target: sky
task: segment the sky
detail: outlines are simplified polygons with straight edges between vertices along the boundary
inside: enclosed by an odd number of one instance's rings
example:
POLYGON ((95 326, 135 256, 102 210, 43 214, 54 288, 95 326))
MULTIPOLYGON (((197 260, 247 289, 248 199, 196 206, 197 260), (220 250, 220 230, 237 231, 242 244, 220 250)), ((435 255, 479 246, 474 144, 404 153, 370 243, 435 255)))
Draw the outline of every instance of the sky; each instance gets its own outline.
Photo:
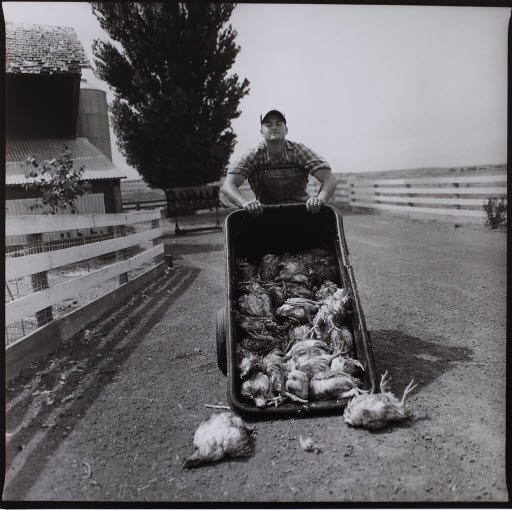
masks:
MULTIPOLYGON (((507 61, 507 35, 511 9, 500 7, 388 6, 328 4, 237 4, 230 21, 238 33, 236 41, 242 48, 231 71, 250 81, 250 92, 240 103, 241 116, 231 122, 238 139, 231 162, 260 141, 259 113, 268 107, 281 109, 286 114, 290 140, 302 142, 321 154, 337 173, 506 163, 507 61)), ((93 65, 92 43, 95 38, 108 39, 86 2, 3 2, 5 21, 72 26, 93 65)), ((130 179, 139 175, 129 167, 117 148, 114 134, 111 130, 114 165, 127 171, 130 179)), ((88 82, 106 91, 109 103, 113 97, 108 85, 95 77, 92 69, 82 71, 88 82)))

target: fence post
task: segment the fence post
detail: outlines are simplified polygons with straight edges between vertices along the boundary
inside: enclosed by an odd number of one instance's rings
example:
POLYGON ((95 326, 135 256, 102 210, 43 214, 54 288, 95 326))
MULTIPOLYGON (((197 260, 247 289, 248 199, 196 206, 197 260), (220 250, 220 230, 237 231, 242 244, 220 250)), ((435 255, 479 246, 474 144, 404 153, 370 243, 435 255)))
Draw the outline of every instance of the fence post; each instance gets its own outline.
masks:
MULTIPOLYGON (((160 221, 159 219, 155 219, 151 221, 151 229, 154 229, 159 228, 160 221)), ((160 242, 160 238, 158 237, 153 239, 153 246, 155 246, 159 244, 160 242)))
MULTIPOLYGON (((114 238, 121 237, 125 237, 125 224, 122 225, 114 226, 114 238)), ((116 261, 126 260, 127 251, 126 248, 115 252, 116 256, 116 261)), ((119 275, 119 285, 122 285, 128 282, 128 273, 123 273, 119 275)))
MULTIPOLYGON (((32 274, 31 279, 33 292, 37 292, 49 288, 48 279, 48 271, 43 271, 43 272, 32 274)), ((39 311, 35 314, 37 322, 37 326, 39 327, 43 326, 53 320, 53 313, 51 306, 39 311)), ((38 244, 42 244, 42 233, 32 234, 27 235, 27 241, 30 246, 31 243, 38 244)))

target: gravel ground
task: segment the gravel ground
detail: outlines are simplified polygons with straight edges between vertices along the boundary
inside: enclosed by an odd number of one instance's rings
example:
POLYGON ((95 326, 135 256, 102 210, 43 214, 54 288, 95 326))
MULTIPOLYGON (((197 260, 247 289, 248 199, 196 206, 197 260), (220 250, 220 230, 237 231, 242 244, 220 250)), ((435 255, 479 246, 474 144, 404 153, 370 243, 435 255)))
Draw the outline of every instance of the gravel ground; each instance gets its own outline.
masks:
POLYGON ((390 371, 393 392, 399 395, 413 377, 419 385, 408 401, 413 420, 375 433, 348 427, 338 415, 256 422, 256 452, 251 458, 183 470, 180 463, 193 451, 192 438, 196 426, 214 412, 204 404, 226 404, 226 380, 216 366, 215 337, 215 313, 225 303, 224 260, 224 237, 219 231, 168 238, 174 257, 174 267, 118 308, 77 335, 62 348, 10 381, 7 387, 6 484, 3 497, 6 501, 243 502, 508 502, 505 467, 506 234, 470 225, 465 226, 370 215, 345 215, 345 233, 379 373, 390 371), (312 437, 322 448, 321 453, 309 453, 300 448, 298 435, 312 437))

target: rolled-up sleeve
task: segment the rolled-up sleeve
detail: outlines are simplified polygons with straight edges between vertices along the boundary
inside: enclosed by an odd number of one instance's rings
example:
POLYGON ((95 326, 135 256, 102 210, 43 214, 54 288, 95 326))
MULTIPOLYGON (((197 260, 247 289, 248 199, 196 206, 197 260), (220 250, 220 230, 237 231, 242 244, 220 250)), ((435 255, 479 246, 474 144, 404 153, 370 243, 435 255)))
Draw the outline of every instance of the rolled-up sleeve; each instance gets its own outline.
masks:
POLYGON ((325 169, 332 171, 330 166, 324 158, 317 153, 311 149, 302 144, 297 144, 297 156, 300 163, 308 172, 308 173, 312 175, 319 170, 325 169))
POLYGON ((231 165, 230 165, 228 169, 227 174, 241 174, 247 178, 255 167, 256 165, 256 154, 254 150, 251 150, 243 155, 231 165))

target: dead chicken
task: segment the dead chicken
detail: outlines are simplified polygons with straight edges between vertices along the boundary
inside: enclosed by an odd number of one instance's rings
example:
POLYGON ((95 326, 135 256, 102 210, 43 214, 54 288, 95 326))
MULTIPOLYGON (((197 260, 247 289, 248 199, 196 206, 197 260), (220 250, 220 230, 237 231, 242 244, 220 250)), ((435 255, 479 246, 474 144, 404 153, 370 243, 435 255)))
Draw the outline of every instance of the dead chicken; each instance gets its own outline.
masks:
POLYGON ((244 333, 252 335, 261 334, 269 334, 278 335, 282 334, 288 328, 285 326, 280 326, 273 317, 259 317, 241 314, 239 311, 235 311, 236 322, 239 327, 244 333))
POLYGON ((297 326, 292 326, 288 333, 288 343, 285 350, 288 352, 291 347, 298 342, 306 339, 310 329, 310 325, 299 325, 297 326))
POLYGON ((205 421, 201 423, 195 432, 193 441, 195 449, 194 453, 185 460, 182 465, 183 468, 190 468, 205 463, 218 461, 226 457, 240 457, 252 455, 254 448, 254 438, 252 434, 254 427, 249 426, 242 421, 240 417, 230 412, 223 412, 225 413, 215 414, 205 421))
POLYGON ((362 390, 358 389, 361 381, 352 377, 344 372, 328 370, 315 375, 311 378, 309 388, 311 400, 328 400, 349 397, 359 394, 362 390))
POLYGON ((302 356, 298 357, 295 361, 295 365, 296 369, 301 371, 305 373, 310 379, 315 375, 321 372, 329 371, 330 365, 333 359, 339 356, 340 352, 333 354, 323 353, 319 355, 310 355, 302 356))
POLYGON ((297 322, 302 323, 311 321, 311 317, 315 315, 319 309, 319 305, 317 302, 303 298, 289 298, 283 305, 276 310, 276 316, 283 318, 291 319, 297 322))
POLYGON ((380 384, 381 393, 363 393, 351 399, 347 405, 344 414, 344 421, 348 424, 355 427, 361 427, 373 430, 385 427, 391 423, 405 420, 407 417, 405 407, 407 397, 416 388, 413 379, 405 389, 400 402, 390 391, 388 372, 386 371, 382 376, 380 384))
POLYGON ((314 295, 312 291, 304 284, 285 282, 283 286, 284 286, 284 290, 286 298, 300 298, 313 299, 314 295))
POLYGON ((277 308, 285 303, 287 297, 286 290, 283 284, 273 281, 268 282, 261 282, 263 287, 267 292, 270 298, 271 302, 273 308, 277 308))
POLYGON ((261 372, 257 372, 248 379, 242 383, 241 390, 242 395, 250 399, 254 400, 256 407, 265 407, 268 399, 272 397, 270 390, 271 390, 269 377, 261 372))
POLYGON ((260 317, 266 316, 267 317, 273 317, 270 297, 263 287, 258 283, 255 282, 250 285, 249 292, 241 296, 238 300, 238 306, 239 310, 242 314, 260 317))
POLYGON ((354 343, 354 339, 352 334, 350 330, 347 326, 342 326, 339 328, 332 328, 324 339, 331 347, 335 351, 341 351, 341 355, 347 357, 354 357, 355 353, 354 343))
POLYGON ((336 268, 334 264, 331 265, 320 265, 316 266, 311 275, 310 282, 312 286, 316 286, 320 285, 327 280, 332 281, 338 281, 338 274, 336 268))
POLYGON ((309 396, 309 380, 306 374, 298 370, 292 370, 288 375, 286 383, 286 389, 289 395, 288 395, 293 401, 301 403, 307 403, 309 396))
POLYGON ((299 358, 307 356, 307 357, 318 356, 329 352, 330 348, 326 343, 320 340, 312 339, 308 339, 306 340, 302 340, 292 345, 288 352, 287 352, 283 358, 286 361, 292 359, 295 361, 299 360, 299 358))
POLYGON ((288 374, 288 370, 283 358, 282 351, 275 349, 265 356, 262 361, 262 368, 264 373, 269 377, 270 383, 270 393, 275 396, 268 400, 266 404, 271 404, 278 405, 287 399, 286 393, 286 382, 288 374))
POLYGON ((349 375, 358 379, 363 379, 364 375, 364 366, 357 360, 353 358, 349 357, 340 356, 333 358, 331 364, 330 369, 334 371, 341 371, 349 375))
POLYGON ((259 268, 258 273, 259 278, 264 281, 272 281, 278 276, 280 268, 280 261, 278 256, 271 254, 267 254, 262 257, 259 268))
POLYGON ((237 345, 237 359, 238 365, 237 365, 241 379, 244 380, 251 376, 255 372, 261 370, 261 358, 252 352, 246 349, 241 345, 237 345))
POLYGON ((257 273, 255 265, 249 262, 244 258, 240 258, 235 261, 239 281, 244 281, 255 280, 257 273))
POLYGON ((309 284, 311 269, 309 265, 302 259, 295 257, 291 257, 280 263, 280 267, 279 278, 281 281, 301 284, 307 285, 309 284))
POLYGON ((241 344, 244 348, 253 353, 259 354, 263 354, 267 353, 273 349, 282 349, 282 340, 280 337, 267 334, 263 333, 257 333, 255 334, 246 336, 241 342, 241 344))
POLYGON ((326 299, 334 294, 339 288, 336 284, 329 280, 326 280, 321 284, 320 288, 316 291, 315 296, 315 301, 322 302, 326 299))
POLYGON ((339 329, 338 325, 347 317, 349 311, 350 297, 344 288, 340 288, 331 296, 325 299, 321 305, 313 321, 312 333, 316 334, 317 338, 323 338, 329 333, 331 329, 335 328, 339 329))

